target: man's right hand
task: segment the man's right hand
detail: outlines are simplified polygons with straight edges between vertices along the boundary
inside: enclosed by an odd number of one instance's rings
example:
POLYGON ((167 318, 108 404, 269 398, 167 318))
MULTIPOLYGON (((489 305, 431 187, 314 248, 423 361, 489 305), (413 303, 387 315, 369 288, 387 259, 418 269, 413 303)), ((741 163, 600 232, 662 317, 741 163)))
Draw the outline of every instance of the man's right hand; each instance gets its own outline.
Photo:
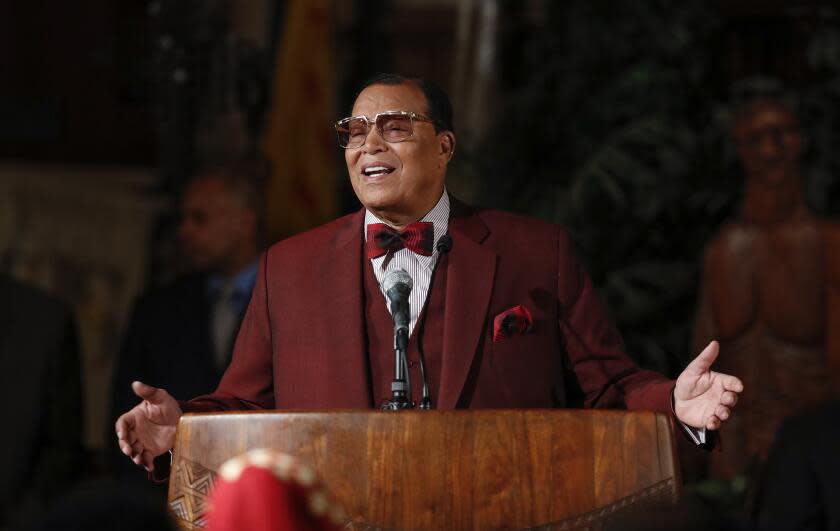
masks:
POLYGON ((120 450, 138 465, 142 466, 150 473, 154 468, 153 459, 174 447, 176 427, 182 412, 176 400, 164 390, 135 381, 132 385, 132 391, 144 401, 118 418, 115 426, 120 450))

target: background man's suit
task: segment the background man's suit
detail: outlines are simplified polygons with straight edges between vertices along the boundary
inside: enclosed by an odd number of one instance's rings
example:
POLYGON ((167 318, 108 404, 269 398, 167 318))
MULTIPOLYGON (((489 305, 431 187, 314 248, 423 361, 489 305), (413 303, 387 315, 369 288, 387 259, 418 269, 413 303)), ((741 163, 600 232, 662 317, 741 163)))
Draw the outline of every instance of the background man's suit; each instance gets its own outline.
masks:
MULTIPOLYGON (((475 210, 453 200, 449 229, 452 247, 444 264, 446 277, 439 389, 432 399, 435 408, 568 407, 622 407, 669 411, 673 382, 656 373, 639 370, 623 352, 620 336, 599 304, 586 273, 574 255, 568 235, 560 227, 498 211, 475 210), (519 305, 526 307, 534 318, 529 331, 494 342, 495 317, 519 305)), ((363 210, 274 245, 263 255, 253 296, 237 340, 232 363, 215 392, 180 405, 186 411, 263 408, 368 408, 377 405, 372 393, 363 283, 368 265, 363 257, 363 210)))
POLYGON ((12 520, 32 518, 44 511, 48 503, 64 491, 81 467, 82 455, 82 395, 78 343, 74 318, 68 307, 52 296, 0 274, 0 367, 0 399, 7 406, 3 408, 4 432, 0 449, 0 529, 12 520))
MULTIPOLYGON (((152 291, 138 299, 124 337, 123 346, 115 370, 112 388, 111 420, 106 428, 111 431, 118 415, 137 405, 137 397, 131 392, 131 382, 138 380, 169 389, 174 396, 196 396, 211 392, 218 384, 224 370, 214 363, 211 330, 211 315, 213 304, 207 288, 207 275, 194 273, 183 277, 169 285, 152 291)), ((113 463, 124 473, 143 479, 147 476, 123 456, 114 445, 113 463)))
POLYGON ((767 462, 758 503, 759 528, 768 530, 807 531, 840 530, 840 482, 840 400, 835 399, 820 406, 787 419, 778 431, 767 462))

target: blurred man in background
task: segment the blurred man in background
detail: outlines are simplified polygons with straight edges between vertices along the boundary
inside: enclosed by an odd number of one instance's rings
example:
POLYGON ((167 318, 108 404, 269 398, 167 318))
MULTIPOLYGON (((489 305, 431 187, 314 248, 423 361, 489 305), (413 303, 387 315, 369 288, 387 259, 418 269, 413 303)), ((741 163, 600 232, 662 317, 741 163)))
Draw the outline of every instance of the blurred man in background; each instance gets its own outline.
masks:
MULTIPOLYGON (((256 275, 257 258, 261 250, 259 192, 257 179, 236 168, 201 172, 186 185, 181 208, 182 217, 178 230, 181 247, 191 267, 190 272, 168 285, 145 294, 136 302, 115 370, 109 428, 120 413, 134 406, 136 399, 130 388, 131 382, 139 379, 172 389, 180 396, 200 395, 213 391, 229 362, 234 340, 250 298, 256 275)), ((114 464, 128 474, 138 474, 123 458, 114 464)))
POLYGON ((762 530, 809 531, 823 531, 840 529, 840 484, 837 480, 840 471, 840 400, 833 400, 789 418, 782 424, 771 447, 757 505, 758 522, 762 530))
POLYGON ((82 457, 82 399, 81 374, 77 334, 74 317, 68 307, 50 295, 0 274, 0 365, 0 398, 5 405, 3 423, 5 427, 0 448, 0 529, 30 522, 47 508, 68 487, 80 468, 82 457))

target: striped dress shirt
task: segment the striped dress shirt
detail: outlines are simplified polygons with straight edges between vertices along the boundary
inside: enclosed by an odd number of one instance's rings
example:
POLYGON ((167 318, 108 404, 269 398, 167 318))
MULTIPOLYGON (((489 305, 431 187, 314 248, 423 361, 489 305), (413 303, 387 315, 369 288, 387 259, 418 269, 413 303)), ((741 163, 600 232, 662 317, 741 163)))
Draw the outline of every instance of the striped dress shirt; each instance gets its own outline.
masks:
MULTIPOLYGON (((409 297, 410 314, 409 335, 412 334, 427 297, 433 272, 439 257, 437 244, 447 232, 450 209, 450 200, 445 188, 442 195, 437 203, 420 221, 433 223, 435 248, 431 256, 423 256, 404 248, 396 252, 383 270, 382 265, 386 257, 385 255, 371 259, 373 270, 389 311, 390 307, 383 285, 384 280, 389 271, 396 269, 403 269, 410 275, 413 281, 413 288, 409 297)), ((367 209, 365 216, 364 236, 367 241, 367 225, 374 223, 385 223, 367 209)))

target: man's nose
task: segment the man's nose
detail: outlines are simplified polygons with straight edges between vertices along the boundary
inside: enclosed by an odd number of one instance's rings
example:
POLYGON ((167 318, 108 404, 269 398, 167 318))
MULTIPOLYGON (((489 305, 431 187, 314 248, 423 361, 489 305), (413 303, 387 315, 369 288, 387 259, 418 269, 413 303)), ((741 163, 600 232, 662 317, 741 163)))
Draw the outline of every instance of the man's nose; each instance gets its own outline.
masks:
POLYGON ((778 134, 771 133, 762 136, 760 147, 761 154, 764 158, 773 159, 781 155, 785 147, 782 137, 778 134))
POLYGON ((378 128, 375 126, 371 126, 368 132, 364 143, 361 147, 362 151, 366 153, 375 153, 383 151, 387 148, 387 144, 379 132, 378 128))

